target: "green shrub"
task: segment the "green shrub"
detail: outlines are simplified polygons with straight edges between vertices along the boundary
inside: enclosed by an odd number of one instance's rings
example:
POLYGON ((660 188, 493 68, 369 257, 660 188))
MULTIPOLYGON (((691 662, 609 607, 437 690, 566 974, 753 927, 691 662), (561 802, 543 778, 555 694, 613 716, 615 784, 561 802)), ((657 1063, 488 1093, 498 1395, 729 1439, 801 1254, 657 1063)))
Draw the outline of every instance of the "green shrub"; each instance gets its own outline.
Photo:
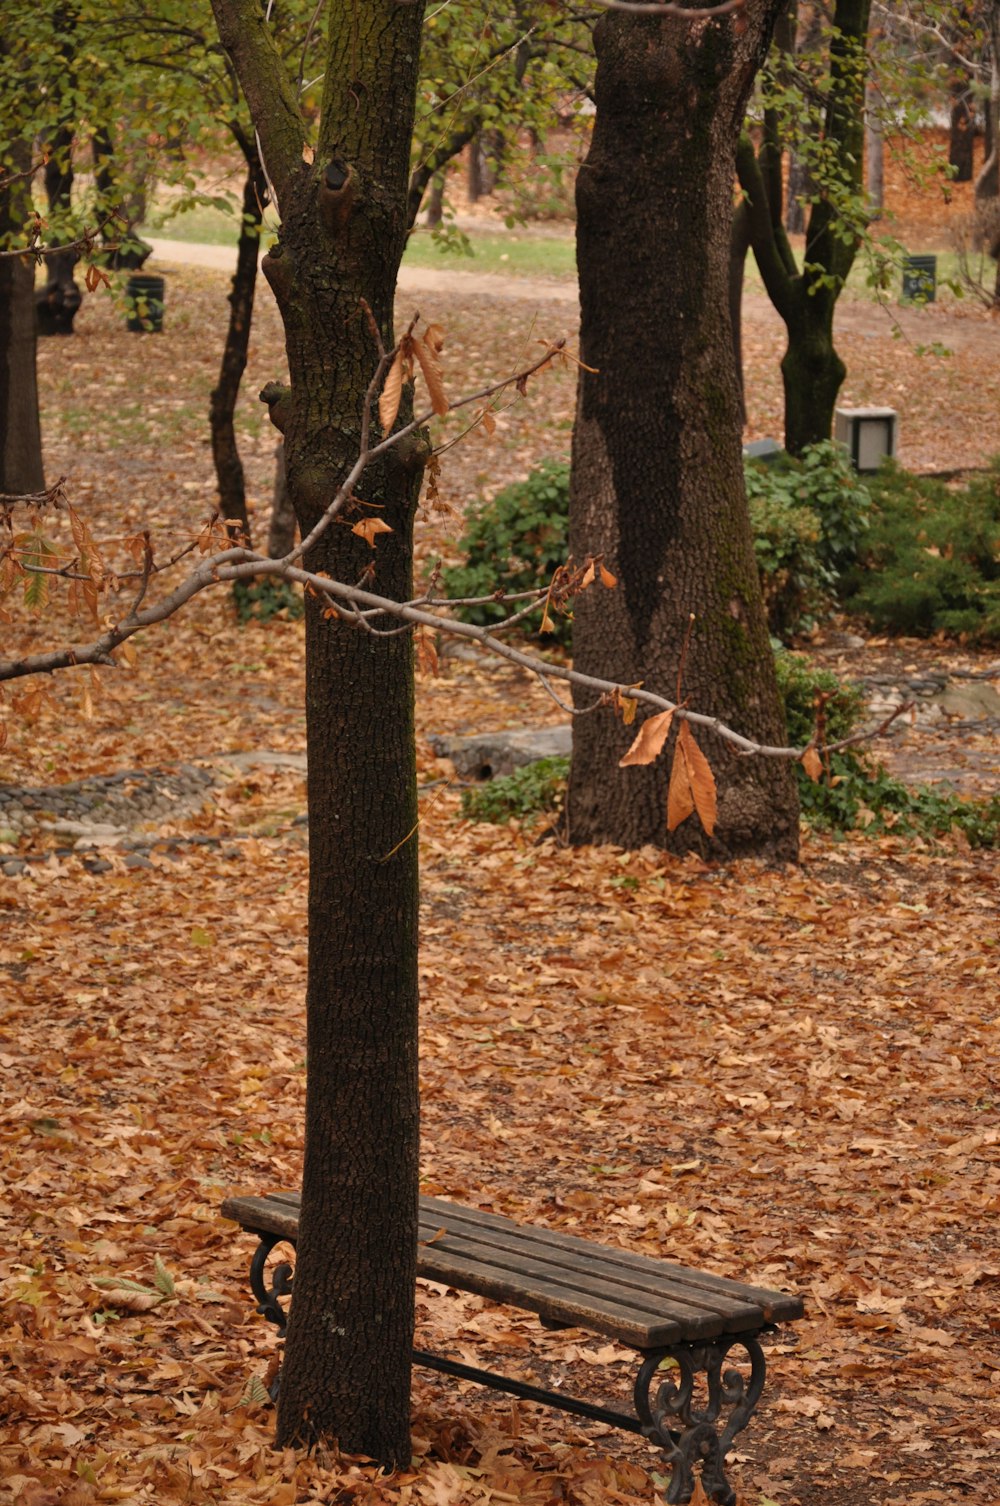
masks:
POLYGON ((530 825, 543 813, 559 811, 562 807, 570 763, 569 758, 557 756, 534 761, 515 770, 511 773, 464 791, 462 795, 462 815, 474 821, 501 825, 515 816, 530 825))
POLYGON ((817 698, 822 694, 828 697, 825 708, 826 741, 835 742, 852 734, 860 724, 865 706, 864 695, 859 687, 843 685, 831 671, 815 668, 801 655, 779 650, 774 659, 779 692, 783 701, 789 742, 795 746, 805 746, 814 734, 817 698))
POLYGON ((856 561, 869 524, 870 496, 842 447, 827 440, 808 448, 800 460, 785 455, 767 465, 755 461, 745 464, 745 477, 758 566, 771 633, 783 639, 811 629, 834 602, 839 575, 856 561))
MULTIPOLYGON (((769 629, 772 635, 783 641, 814 626, 817 616, 828 610, 832 603, 834 577, 822 562, 820 551, 820 530, 817 518, 810 508, 789 503, 785 498, 761 492, 749 498, 755 553, 769 629)), ((748 482, 757 467, 748 468, 748 482)))
MULTIPOLYGON (((479 511, 467 513, 467 531, 459 544, 467 563, 443 571, 446 593, 453 598, 487 596, 501 588, 511 594, 547 585, 557 568, 566 562, 568 551, 569 505, 569 464, 564 461, 547 460, 524 480, 507 487, 479 511)), ((504 620, 512 609, 497 602, 488 602, 459 609, 459 615, 466 621, 487 625, 504 620)), ((553 617, 556 640, 568 644, 570 633, 569 618, 553 617)))
MULTIPOLYGON (((867 526, 868 495, 839 446, 827 443, 812 447, 800 462, 789 457, 768 467, 749 462, 745 471, 757 560, 771 632, 782 638, 810 629, 832 603, 838 570, 854 558, 867 526)), ((453 597, 485 596, 502 587, 511 594, 545 585, 568 554, 569 467, 566 462, 549 460, 525 479, 504 489, 487 505, 467 515, 467 530, 460 544, 466 563, 443 572, 446 591, 453 597)), ((459 610, 463 619, 485 625, 501 621, 510 610, 493 602, 459 610)), ((570 639, 570 618, 554 618, 554 639, 566 645, 570 639)))
POLYGON ((1000 640, 1000 460, 989 471, 956 491, 931 478, 912 475, 888 463, 871 482, 873 505, 872 525, 862 566, 849 570, 844 582, 844 607, 888 631, 921 636, 943 631, 983 642, 1000 640))
POLYGON ((290 582, 270 577, 262 577, 249 583, 238 579, 233 586, 233 595, 238 621, 242 624, 255 620, 266 622, 283 612, 290 618, 297 619, 303 616, 304 607, 300 591, 290 582))

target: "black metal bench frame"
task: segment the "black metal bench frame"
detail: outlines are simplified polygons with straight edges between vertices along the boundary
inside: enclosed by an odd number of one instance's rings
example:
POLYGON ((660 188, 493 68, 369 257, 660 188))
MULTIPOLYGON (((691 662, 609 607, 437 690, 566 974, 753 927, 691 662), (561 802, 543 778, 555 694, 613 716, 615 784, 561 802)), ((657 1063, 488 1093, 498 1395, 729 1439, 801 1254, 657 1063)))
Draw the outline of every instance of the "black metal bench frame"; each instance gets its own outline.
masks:
MULTIPOLYGON (((437 1199, 421 1198, 421 1237, 434 1240, 420 1245, 417 1272, 422 1278, 473 1291, 538 1314, 544 1327, 554 1329, 576 1326, 607 1335, 637 1350, 641 1357, 633 1389, 634 1413, 621 1412, 417 1349, 412 1352, 415 1364, 641 1435, 662 1451, 672 1473, 665 1500, 672 1506, 689 1501, 694 1488, 695 1468, 700 1463, 703 1490, 719 1506, 733 1506, 737 1496, 725 1473, 726 1453, 754 1414, 764 1390, 767 1366, 759 1337, 804 1314, 799 1298, 538 1229, 437 1199), (687 1319, 668 1316, 644 1326, 581 1306, 568 1289, 561 1296, 546 1275, 524 1274, 520 1266, 507 1267, 519 1280, 469 1267, 476 1263, 458 1249, 469 1228, 529 1247, 538 1241, 543 1262, 527 1261, 538 1273, 549 1250, 566 1260, 608 1260, 624 1272, 625 1282, 661 1280, 680 1284, 685 1296, 676 1306, 685 1312, 689 1300, 706 1304, 687 1319), (740 1350, 750 1377, 729 1363, 740 1350), (699 1376, 705 1399, 696 1405, 699 1376)), ((268 1261, 277 1246, 296 1244, 298 1201, 296 1194, 275 1194, 265 1198, 236 1197, 225 1200, 222 1212, 260 1240, 250 1265, 250 1283, 259 1311, 283 1336, 288 1318, 281 1299, 292 1296, 293 1263, 281 1262, 268 1272, 268 1261)))

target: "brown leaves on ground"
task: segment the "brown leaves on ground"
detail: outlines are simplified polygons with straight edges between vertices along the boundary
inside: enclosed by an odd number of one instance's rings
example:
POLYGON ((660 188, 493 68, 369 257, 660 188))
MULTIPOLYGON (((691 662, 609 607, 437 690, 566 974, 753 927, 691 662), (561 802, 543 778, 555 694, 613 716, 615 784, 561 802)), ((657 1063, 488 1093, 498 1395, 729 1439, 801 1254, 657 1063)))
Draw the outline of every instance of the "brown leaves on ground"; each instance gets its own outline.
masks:
MULTIPOLYGON (((1000 1444, 1000 1191, 995 858, 901 842, 807 839, 800 870, 710 870, 654 852, 564 851, 525 832, 462 823, 458 795, 445 781, 421 798, 424 1190, 638 1250, 803 1293, 809 1317, 769 1345, 769 1390, 731 1465, 748 1506, 993 1505, 1000 1444)), ((303 1116, 306 862, 301 774, 266 768, 223 775, 205 812, 160 829, 219 842, 151 852, 149 869, 87 874, 78 855, 53 858, 0 885, 1 1348, 6 1370, 0 1500, 25 1506, 274 1506, 336 1501, 401 1506, 503 1502, 652 1503, 658 1458, 638 1440, 416 1371, 413 1470, 385 1480, 363 1461, 275 1452, 264 1390, 276 1344, 246 1289, 251 1242, 217 1215, 223 1195, 299 1182, 303 1116)), ((226 274, 178 274, 162 337, 133 336, 99 296, 85 301, 73 339, 41 345, 49 457, 97 539, 135 537, 145 525, 194 538, 214 500, 203 421, 225 319, 226 274), (96 369, 110 372, 113 401, 79 389, 96 369)), ((73 676, 62 676, 13 727, 2 778, 34 785, 200 758, 256 749, 302 751, 302 626, 282 620, 237 629, 220 595, 138 643, 136 672, 105 673, 85 725, 73 676)), ((632 1358, 583 1332, 542 1333, 534 1320, 467 1295, 421 1287, 418 1313, 422 1345, 617 1404, 629 1393, 632 1358)), ((995 363, 962 368, 963 410, 950 406, 908 348, 867 336, 843 341, 856 398, 891 370, 907 404, 904 447, 976 464, 996 394, 995 363)), ((424 735, 545 721, 551 703, 518 672, 426 652, 419 699, 421 783, 451 779, 424 735)), ((531 323, 523 304, 448 299, 456 391, 499 369, 531 323)), ((572 375, 547 376, 541 412, 518 402, 497 410, 488 488, 523 475, 573 413, 572 375)), ((276 316, 262 300, 241 422, 257 422, 256 388, 282 370, 276 316)), ((274 437, 255 427, 245 441, 258 535, 265 529, 274 437)), ((461 504, 475 489, 484 451, 477 441, 447 453, 440 481, 445 500, 461 504)), ((752 356, 751 406, 780 408, 774 341, 752 356)), ((52 609, 5 632, 28 649, 71 620, 52 609)), ((420 535, 422 557, 449 551, 437 522, 420 535)))

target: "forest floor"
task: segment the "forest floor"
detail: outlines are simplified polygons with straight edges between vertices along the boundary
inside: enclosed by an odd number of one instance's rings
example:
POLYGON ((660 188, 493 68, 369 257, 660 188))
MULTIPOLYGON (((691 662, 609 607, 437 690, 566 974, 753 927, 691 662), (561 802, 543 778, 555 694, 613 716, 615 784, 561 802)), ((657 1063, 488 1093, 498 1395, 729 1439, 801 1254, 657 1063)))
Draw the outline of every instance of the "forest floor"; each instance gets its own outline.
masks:
MULTIPOLYGON (((808 1317, 769 1345, 769 1390, 731 1465, 746 1506, 988 1505, 1000 1499, 1000 1113, 996 859, 958 844, 805 834, 799 867, 714 869, 654 851, 568 850, 518 828, 467 824, 449 763, 433 756, 429 736, 549 723, 559 715, 535 684, 512 668, 449 654, 420 674, 424 1191, 803 1294, 808 1317)), ((385 1481, 362 1461, 275 1453, 261 1388, 276 1342, 248 1299, 249 1240, 218 1216, 226 1193, 297 1185, 302 1145, 306 859, 301 624, 282 619, 239 627, 221 592, 141 641, 134 669, 61 677, 11 721, 0 786, 27 789, 119 773, 158 777, 190 765, 211 772, 207 796, 178 801, 175 819, 135 806, 136 853, 82 850, 44 821, 0 848, 22 871, 0 881, 0 1101, 5 1207, 0 1215, 1 1345, 9 1370, 0 1447, 0 1501, 40 1506, 110 1503, 548 1503, 652 1502, 658 1488, 656 1456, 636 1440, 416 1371, 413 1469, 385 1481)), ((170 269, 164 334, 127 335, 119 305, 88 297, 71 340, 49 340, 41 350, 47 466, 105 539, 154 528, 160 554, 199 533, 215 498, 205 419, 226 317, 224 272, 179 265, 170 269)), ((849 371, 842 401, 898 408, 903 464, 931 471, 981 466, 998 443, 997 325, 969 303, 905 310, 901 338, 883 310, 845 299, 837 334, 849 371)), ((418 1313, 422 1346, 603 1397, 630 1387, 629 1355, 582 1333, 541 1334, 535 1321, 467 1295, 421 1287, 418 1313)), ((569 447, 574 375, 556 370, 503 412, 492 441, 473 435, 446 455, 441 507, 420 522, 420 564, 454 556, 461 508, 569 447)), ((516 368, 538 340, 574 334, 575 308, 562 289, 473 286, 452 277, 420 292, 420 312, 445 326, 451 393, 516 368)), ((994 672, 996 657, 951 643, 869 641, 860 649, 829 635, 805 647, 854 677, 994 672)), ((283 369, 277 315, 263 290, 239 420, 258 528, 266 527, 275 445, 255 392, 283 369)), ((745 337, 752 436, 780 433, 779 335, 769 309, 751 296, 745 337)), ((966 790, 989 793, 995 739, 945 724, 907 733, 891 757, 973 759, 966 790)), ((79 635, 61 599, 4 632, 16 647, 79 635)), ((402 289, 400 317, 413 314, 416 289, 402 289)))

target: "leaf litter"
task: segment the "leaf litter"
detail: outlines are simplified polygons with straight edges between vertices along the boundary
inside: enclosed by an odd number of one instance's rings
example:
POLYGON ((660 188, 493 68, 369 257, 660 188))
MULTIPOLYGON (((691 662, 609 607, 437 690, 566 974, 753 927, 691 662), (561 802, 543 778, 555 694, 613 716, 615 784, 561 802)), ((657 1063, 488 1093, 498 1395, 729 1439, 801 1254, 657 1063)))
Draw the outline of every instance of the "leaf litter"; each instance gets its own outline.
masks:
MULTIPOLYGON (((724 872, 648 850, 567 852, 526 832, 463 823, 449 765, 434 757, 425 736, 549 720, 549 703, 524 674, 444 652, 423 657, 419 704, 423 872, 423 1190, 803 1294, 809 1316, 770 1344, 770 1386, 733 1466, 746 1502, 758 1503, 991 1502, 1000 1449, 998 963, 994 861, 956 846, 807 837, 800 869, 774 872, 746 862, 724 872)), ((302 1145, 306 859, 301 775, 269 769, 225 775, 209 807, 158 834, 243 836, 241 843, 151 851, 151 869, 88 874, 79 855, 52 856, 0 890, 0 1050, 4 1183, 1 1346, 9 1372, 0 1453, 0 1499, 26 1506, 112 1502, 597 1502, 654 1500, 658 1457, 633 1439, 416 1371, 413 1469, 384 1480, 362 1459, 274 1452, 266 1388, 276 1344, 246 1289, 250 1241, 217 1215, 225 1193, 298 1183, 302 1145)), ((74 339, 42 346, 51 463, 69 473, 74 504, 101 539, 145 525, 197 538, 213 493, 202 418, 224 319, 223 277, 179 275, 173 333, 129 345, 107 301, 87 300, 74 339), (122 401, 75 396, 83 369, 109 369, 122 401), (126 392, 148 405, 130 415, 126 392)), ((52 783, 116 769, 303 747, 301 628, 282 619, 237 629, 219 596, 139 642, 137 669, 102 675, 85 723, 72 675, 59 679, 5 748, 5 780, 52 783)), ((472 1296, 420 1286, 420 1342, 459 1357, 614 1401, 629 1389, 628 1356, 582 1332, 540 1334, 535 1321, 472 1296)), ((572 419, 573 376, 555 371, 540 398, 502 410, 492 440, 477 434, 447 455, 440 486, 452 507, 517 477, 572 419)), ((428 312, 449 330, 449 389, 457 394, 534 337, 523 306, 450 303, 428 312)), ((251 394, 280 370, 276 316, 263 300, 241 421, 259 418, 251 394)), ((260 426, 245 443, 259 529, 267 513, 273 437, 260 426)), ((455 522, 424 524, 422 559, 454 550, 455 522)), ((14 632, 34 644, 64 621, 59 603, 14 632)), ((765 411, 779 402, 774 372, 751 387, 765 411)), ((958 422, 965 463, 978 462, 968 410, 958 422)))

